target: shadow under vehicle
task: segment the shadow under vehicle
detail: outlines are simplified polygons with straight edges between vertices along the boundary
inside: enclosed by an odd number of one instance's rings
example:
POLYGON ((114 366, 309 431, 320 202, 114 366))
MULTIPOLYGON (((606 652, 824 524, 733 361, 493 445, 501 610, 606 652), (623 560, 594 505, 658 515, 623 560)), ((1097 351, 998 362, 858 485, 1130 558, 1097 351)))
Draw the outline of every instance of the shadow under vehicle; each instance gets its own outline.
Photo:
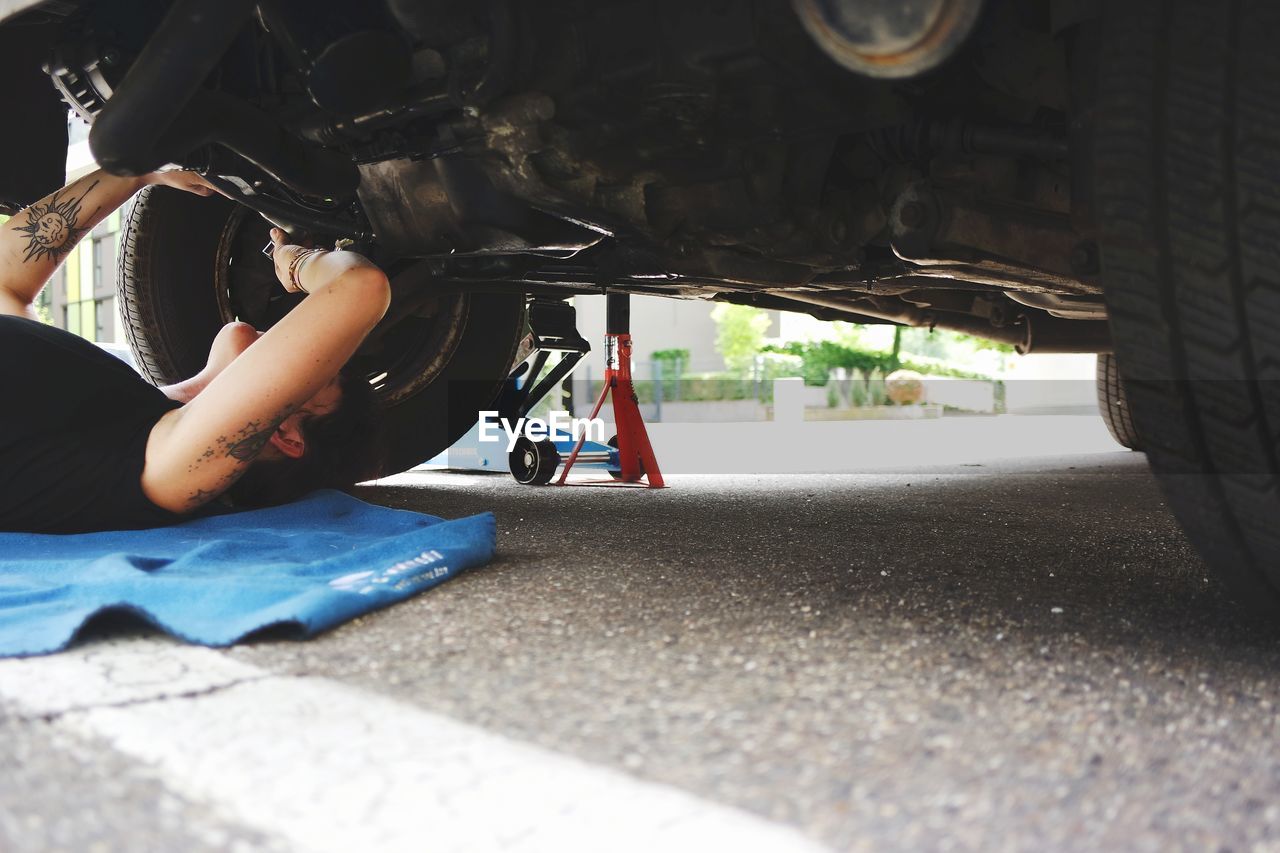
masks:
POLYGON ((104 169, 137 175, 170 163, 200 170, 236 200, 201 200, 157 187, 144 192, 128 216, 119 285, 127 332, 142 371, 161 384, 196 372, 218 327, 238 317, 265 329, 295 305, 260 259, 264 217, 321 241, 348 240, 390 273, 393 307, 357 357, 388 407, 397 470, 427 459, 466 431, 494 398, 525 332, 526 301, 616 290, 807 312, 821 318, 953 329, 1016 345, 1020 351, 1105 353, 1135 432, 1193 540, 1245 601, 1280 610, 1280 403, 1273 380, 1280 376, 1280 90, 1280 8, 1271 2, 1036 0, 380 0, 0 0, 0 52, 7 64, 0 104, 8 131, 0 142, 0 201, 15 209, 60 185, 66 146, 65 103, 91 124, 90 149, 104 169))

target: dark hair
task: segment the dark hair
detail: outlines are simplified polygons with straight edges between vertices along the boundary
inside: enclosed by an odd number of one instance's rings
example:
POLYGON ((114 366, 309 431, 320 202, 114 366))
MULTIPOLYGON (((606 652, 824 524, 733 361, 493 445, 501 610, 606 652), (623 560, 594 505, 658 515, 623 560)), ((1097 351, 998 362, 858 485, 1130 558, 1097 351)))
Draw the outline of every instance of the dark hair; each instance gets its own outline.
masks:
POLYGON ((236 507, 263 507, 291 502, 315 490, 324 488, 347 489, 356 483, 385 474, 386 445, 382 421, 382 409, 373 388, 362 373, 345 368, 338 377, 341 394, 337 407, 332 412, 307 418, 300 425, 305 445, 305 453, 297 459, 257 459, 226 493, 236 507))

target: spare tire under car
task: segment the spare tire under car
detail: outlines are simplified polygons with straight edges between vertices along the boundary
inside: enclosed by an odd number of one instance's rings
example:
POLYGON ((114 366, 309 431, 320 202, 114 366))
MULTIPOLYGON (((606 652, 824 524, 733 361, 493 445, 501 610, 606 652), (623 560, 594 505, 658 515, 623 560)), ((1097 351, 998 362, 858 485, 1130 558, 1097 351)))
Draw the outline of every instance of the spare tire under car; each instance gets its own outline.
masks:
MULTIPOLYGON (((151 187, 142 191, 125 216, 117 282, 124 329, 141 371, 156 384, 169 384, 194 375, 204 366, 212 339, 225 323, 241 319, 264 331, 286 314, 302 297, 287 294, 275 280, 272 266, 259 250, 268 242, 268 225, 256 214, 221 198, 203 198, 163 187, 151 187)), ((388 473, 405 470, 430 458, 460 438, 494 400, 508 374, 525 325, 525 300, 520 294, 445 294, 388 328, 377 330, 352 361, 373 380, 385 408, 389 447, 388 473)))

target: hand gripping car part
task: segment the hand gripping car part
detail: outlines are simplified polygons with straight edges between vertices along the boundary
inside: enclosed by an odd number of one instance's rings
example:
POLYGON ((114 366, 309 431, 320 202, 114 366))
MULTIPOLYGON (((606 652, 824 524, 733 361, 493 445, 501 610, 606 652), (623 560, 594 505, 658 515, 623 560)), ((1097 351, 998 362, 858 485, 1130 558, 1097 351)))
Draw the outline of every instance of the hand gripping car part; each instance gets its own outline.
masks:
MULTIPOLYGON (((664 488, 665 484, 643 422, 632 382, 629 294, 610 292, 607 296, 606 361, 605 384, 589 418, 596 419, 607 398, 612 398, 618 434, 616 438, 620 471, 613 482, 591 484, 664 488), (648 484, 639 483, 643 477, 648 484)), ((565 485, 570 471, 579 458, 585 438, 585 434, 577 443, 563 467, 556 484, 565 485)))

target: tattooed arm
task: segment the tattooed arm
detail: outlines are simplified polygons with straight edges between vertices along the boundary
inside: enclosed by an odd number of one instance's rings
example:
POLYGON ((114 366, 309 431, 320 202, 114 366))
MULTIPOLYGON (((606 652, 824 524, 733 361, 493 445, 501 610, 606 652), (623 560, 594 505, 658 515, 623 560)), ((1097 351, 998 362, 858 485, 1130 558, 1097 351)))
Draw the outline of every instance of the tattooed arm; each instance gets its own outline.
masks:
POLYGON ((26 208, 0 228, 0 313, 34 317, 32 305, 39 292, 62 261, 84 234, 144 185, 141 178, 120 178, 96 171, 26 208))
POLYGON ((42 288, 64 259, 86 233, 145 185, 163 183, 206 196, 213 190, 199 176, 186 172, 160 172, 138 178, 121 178, 99 171, 95 171, 22 210, 0 228, 0 314, 12 314, 34 318, 32 304, 42 288))
MULTIPOLYGON (((263 452, 297 459, 305 452, 304 420, 336 406, 341 394, 334 377, 384 315, 391 296, 386 274, 356 252, 335 251, 315 257, 297 269, 308 296, 282 319, 243 350, 182 408, 166 413, 152 429, 141 483, 146 496, 159 506, 177 512, 189 511, 227 490, 263 452)), ((276 231, 277 275, 285 282, 288 264, 283 260, 302 249, 280 244, 284 233, 276 231)))

